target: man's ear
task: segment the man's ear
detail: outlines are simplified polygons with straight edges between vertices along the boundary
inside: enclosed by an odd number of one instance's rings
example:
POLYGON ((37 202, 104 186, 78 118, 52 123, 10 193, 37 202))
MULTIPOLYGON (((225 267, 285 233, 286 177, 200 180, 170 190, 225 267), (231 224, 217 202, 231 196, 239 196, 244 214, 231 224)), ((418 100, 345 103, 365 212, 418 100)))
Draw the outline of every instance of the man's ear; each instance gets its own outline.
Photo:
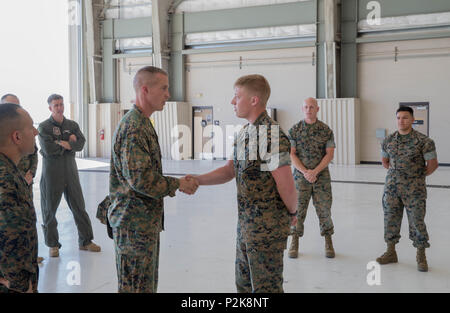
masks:
POLYGON ((48 108, 51 113, 52 111, 51 106, 48 107, 48 108))
POLYGON ((253 106, 257 106, 260 102, 260 98, 257 96, 252 96, 251 101, 251 105, 253 106))
POLYGON ((21 140, 21 136, 20 132, 16 130, 17 131, 14 131, 11 135, 12 142, 17 145, 21 140))

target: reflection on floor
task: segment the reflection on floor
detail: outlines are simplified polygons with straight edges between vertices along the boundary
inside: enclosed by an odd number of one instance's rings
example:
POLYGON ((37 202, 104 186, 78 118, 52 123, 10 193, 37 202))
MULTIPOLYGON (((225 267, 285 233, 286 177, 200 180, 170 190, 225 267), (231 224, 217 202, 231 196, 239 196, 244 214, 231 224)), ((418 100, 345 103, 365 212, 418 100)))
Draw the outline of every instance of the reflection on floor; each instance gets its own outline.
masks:
MULTIPOLYGON (((398 247, 399 264, 381 266, 381 285, 369 286, 367 279, 374 270, 367 265, 383 252, 385 248, 383 237, 383 214, 381 206, 382 184, 333 183, 333 204, 332 211, 335 228, 334 244, 336 251, 336 259, 325 259, 324 254, 324 243, 319 234, 318 220, 313 207, 309 208, 305 229, 305 235, 300 242, 300 255, 298 259, 289 259, 285 252, 284 277, 284 290, 289 293, 306 292, 450 292, 450 251, 448 243, 450 239, 450 211, 448 207, 450 176, 450 168, 441 168, 428 180, 428 184, 443 185, 439 188, 429 188, 426 222, 430 236, 431 248, 427 250, 429 273, 420 273, 416 270, 415 251, 408 237, 407 218, 403 220, 401 241, 398 247)), ((201 187, 196 195, 190 196, 178 193, 175 198, 165 198, 165 230, 161 235, 161 246, 159 292, 235 292, 234 279, 234 267, 237 212, 235 183, 233 181, 221 186, 201 187)), ((40 267, 39 292, 117 292, 117 283, 113 243, 107 236, 105 227, 95 218, 96 207, 108 192, 108 164, 100 160, 79 160, 80 177, 87 207, 94 229, 95 242, 102 247, 102 253, 92 253, 78 250, 76 229, 71 212, 63 198, 57 214, 61 245, 60 258, 49 258, 42 231, 39 186, 40 170, 34 186, 34 199, 38 218, 39 254, 46 259, 40 267), (79 265, 81 281, 77 282, 77 269, 79 265)), ((383 182, 385 173, 381 166, 371 166, 331 167, 333 181, 383 182)), ((172 174, 201 173, 223 165, 225 161, 186 161, 174 162, 164 161, 164 172, 172 174)))

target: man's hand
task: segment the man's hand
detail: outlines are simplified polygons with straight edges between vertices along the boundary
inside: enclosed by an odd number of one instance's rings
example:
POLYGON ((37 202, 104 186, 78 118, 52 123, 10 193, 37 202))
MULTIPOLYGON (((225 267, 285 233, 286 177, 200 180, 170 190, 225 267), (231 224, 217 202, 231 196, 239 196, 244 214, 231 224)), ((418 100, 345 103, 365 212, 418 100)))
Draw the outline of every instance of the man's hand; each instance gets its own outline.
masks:
POLYGON ((180 179, 180 183, 179 190, 189 195, 191 195, 195 193, 199 185, 197 180, 195 178, 191 177, 187 178, 188 177, 184 177, 180 179))
MULTIPOLYGON (((4 285, 6 288, 10 289, 10 282, 7 280, 3 278, 0 278, 0 284, 4 285)), ((32 283, 30 279, 29 283, 29 287, 27 291, 24 293, 33 293, 32 283)))
POLYGON ((68 141, 56 141, 57 144, 61 146, 65 149, 68 150, 72 150, 72 148, 69 143, 68 141))
POLYGON ((317 180, 317 175, 315 171, 313 170, 307 170, 304 172, 304 176, 306 180, 307 178, 307 181, 311 183, 315 183, 317 180))
POLYGON ((4 285, 5 287, 9 289, 10 285, 10 282, 7 280, 3 278, 0 278, 0 284, 4 285))
POLYGON ((25 175, 24 177, 28 185, 31 185, 33 182, 33 176, 31 172, 32 171, 28 171, 25 175))
POLYGON ((293 216, 291 218, 291 226, 296 226, 298 221, 297 215, 293 216))
POLYGON ((77 138, 73 133, 71 136, 70 134, 69 141, 70 142, 77 142, 77 138))

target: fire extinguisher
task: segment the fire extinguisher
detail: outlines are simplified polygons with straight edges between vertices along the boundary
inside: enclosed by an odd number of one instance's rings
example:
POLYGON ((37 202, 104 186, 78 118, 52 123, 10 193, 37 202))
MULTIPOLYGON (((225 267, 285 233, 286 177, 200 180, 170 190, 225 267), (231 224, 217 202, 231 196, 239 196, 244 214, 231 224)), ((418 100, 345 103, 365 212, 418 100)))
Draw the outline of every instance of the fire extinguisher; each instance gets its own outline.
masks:
POLYGON ((104 129, 101 129, 100 132, 100 140, 104 140, 105 138, 105 133, 104 129))

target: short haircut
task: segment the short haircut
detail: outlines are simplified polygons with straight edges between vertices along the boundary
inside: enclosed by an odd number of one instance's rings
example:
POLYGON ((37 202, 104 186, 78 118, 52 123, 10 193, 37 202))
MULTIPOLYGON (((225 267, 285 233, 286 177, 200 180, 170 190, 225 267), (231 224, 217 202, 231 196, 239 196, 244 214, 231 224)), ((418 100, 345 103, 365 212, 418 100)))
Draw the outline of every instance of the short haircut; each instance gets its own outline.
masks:
POLYGON ((149 82, 151 86, 154 82, 154 76, 159 73, 163 75, 168 76, 167 72, 159 68, 152 66, 147 66, 138 70, 138 71, 134 77, 133 82, 133 86, 136 92, 137 92, 140 87, 145 83, 143 82, 149 82))
POLYGON ((413 118, 414 116, 414 112, 412 108, 408 106, 401 106, 396 112, 397 115, 400 112, 409 112, 413 118))
POLYGON ((8 136, 13 132, 17 130, 21 130, 23 128, 22 117, 18 111, 18 109, 21 109, 21 106, 13 103, 2 103, 0 106, 0 147, 3 147, 6 143, 8 136))
POLYGON ((61 95, 55 94, 53 94, 49 96, 47 100, 48 104, 51 105, 52 103, 52 101, 57 100, 63 100, 63 97, 61 95))
POLYGON ((264 106, 266 106, 271 93, 271 89, 269 84, 265 77, 261 75, 256 74, 252 75, 248 75, 240 77, 234 84, 235 87, 244 87, 248 91, 253 94, 257 95, 260 99, 260 103, 264 106))
POLYGON ((6 94, 1 97, 0 102, 0 103, 4 104, 2 103, 6 103, 6 98, 11 97, 15 97, 17 100, 18 98, 16 95, 12 94, 8 93, 10 94, 6 94))

